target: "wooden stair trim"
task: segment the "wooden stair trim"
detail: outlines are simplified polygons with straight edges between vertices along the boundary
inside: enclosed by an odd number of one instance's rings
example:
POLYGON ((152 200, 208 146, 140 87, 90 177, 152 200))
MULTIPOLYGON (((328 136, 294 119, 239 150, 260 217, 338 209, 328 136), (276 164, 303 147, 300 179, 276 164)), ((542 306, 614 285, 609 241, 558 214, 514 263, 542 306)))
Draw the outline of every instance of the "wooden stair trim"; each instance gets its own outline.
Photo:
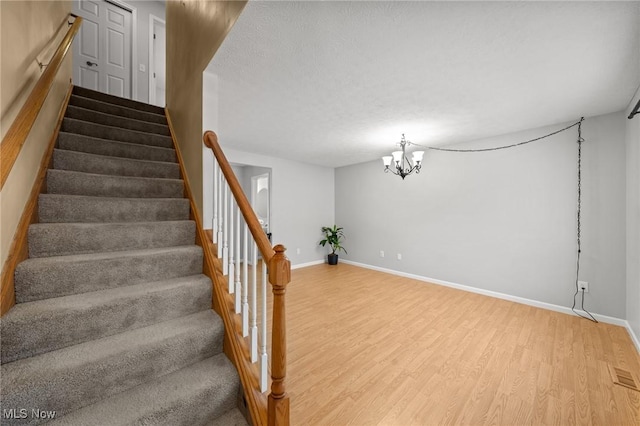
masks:
POLYGON ((165 112, 182 178, 185 186, 185 195, 190 201, 190 218, 196 222, 196 244, 203 248, 203 273, 211 279, 213 285, 212 298, 212 307, 222 318, 225 328, 224 349, 225 353, 234 364, 239 375, 250 417, 254 426, 265 426, 267 422, 267 397, 259 391, 259 378, 255 366, 251 363, 248 351, 243 351, 243 344, 241 334, 238 334, 234 319, 229 308, 234 303, 225 288, 226 283, 222 275, 222 268, 219 260, 213 256, 213 246, 203 228, 201 218, 195 202, 179 146, 177 142, 169 110, 165 107, 165 112))
POLYGON ((59 111, 57 122, 45 152, 42 158, 37 175, 32 187, 29 197, 17 226, 7 257, 3 266, 0 281, 0 316, 6 314, 15 304, 15 296, 14 275, 17 265, 28 257, 28 230, 30 225, 38 222, 38 205, 39 195, 46 192, 46 181, 47 171, 51 165, 53 157, 53 153, 64 117, 73 89, 73 84, 70 82, 68 91, 59 111))

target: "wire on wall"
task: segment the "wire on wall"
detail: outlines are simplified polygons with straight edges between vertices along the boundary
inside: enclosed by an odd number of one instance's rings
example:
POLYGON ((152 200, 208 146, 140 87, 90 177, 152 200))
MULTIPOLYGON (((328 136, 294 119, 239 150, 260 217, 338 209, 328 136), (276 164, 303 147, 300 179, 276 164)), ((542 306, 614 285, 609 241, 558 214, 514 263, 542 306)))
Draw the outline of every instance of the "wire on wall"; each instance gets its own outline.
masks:
POLYGON ((581 162, 582 144, 584 140, 581 135, 581 125, 584 118, 581 119, 578 125, 578 137, 577 141, 578 147, 577 174, 577 250, 576 267, 575 292, 573 298, 572 312, 581 317, 597 323, 598 322, 589 311, 584 308, 584 290, 579 287, 580 258, 581 256, 581 162), (580 292, 582 290, 581 299, 581 310, 589 316, 586 316, 581 314, 575 310, 576 304, 576 297, 580 292))
POLYGON ((633 109, 628 117, 628 119, 631 119, 636 115, 640 113, 640 100, 639 100, 633 109))
MULTIPOLYGON (((577 179, 577 250, 576 265, 575 292, 573 298, 573 304, 571 309, 576 315, 594 322, 598 322, 590 312, 585 309, 584 304, 584 290, 579 287, 580 262, 581 252, 581 164, 582 144, 584 140, 581 133, 581 126, 584 118, 582 116, 580 120, 566 127, 548 134, 532 139, 517 143, 501 146, 488 148, 468 149, 459 149, 445 148, 426 146, 410 142, 411 145, 419 146, 426 149, 438 151, 466 153, 494 151, 516 147, 542 140, 570 129, 577 126, 578 130, 577 179), (576 310, 576 296, 581 292, 581 310, 587 314, 586 316, 576 310)), ((640 105, 640 100, 636 108, 640 105)))

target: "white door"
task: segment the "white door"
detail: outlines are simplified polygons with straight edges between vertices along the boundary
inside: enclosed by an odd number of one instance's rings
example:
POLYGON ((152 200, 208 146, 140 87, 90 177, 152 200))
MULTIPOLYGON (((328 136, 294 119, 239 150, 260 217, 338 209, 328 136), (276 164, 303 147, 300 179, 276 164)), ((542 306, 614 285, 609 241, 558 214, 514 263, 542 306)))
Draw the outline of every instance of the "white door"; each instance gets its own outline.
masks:
POLYGON ((73 13, 83 17, 83 22, 74 43, 74 64, 73 77, 76 85, 121 97, 131 98, 131 46, 132 12, 117 5, 103 0, 74 0, 73 5, 73 13))
POLYGON ((165 106, 166 65, 166 26, 164 21, 152 15, 150 16, 151 24, 151 41, 150 58, 149 62, 150 66, 150 78, 149 101, 151 104, 163 107, 165 106))

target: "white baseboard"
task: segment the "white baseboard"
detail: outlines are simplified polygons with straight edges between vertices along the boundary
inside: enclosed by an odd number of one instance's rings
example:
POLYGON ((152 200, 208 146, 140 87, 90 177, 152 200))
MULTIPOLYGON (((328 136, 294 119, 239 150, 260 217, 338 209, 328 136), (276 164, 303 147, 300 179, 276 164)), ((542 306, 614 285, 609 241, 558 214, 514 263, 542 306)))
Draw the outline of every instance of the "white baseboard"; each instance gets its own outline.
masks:
MULTIPOLYGON (((395 270, 384 268, 342 259, 341 262, 352 265, 421 281, 440 285, 465 291, 497 298, 527 305, 571 315, 576 315, 572 312, 571 308, 521 297, 474 287, 426 277, 395 270)), ((640 353, 640 344, 637 337, 634 334, 629 324, 626 320, 599 314, 591 313, 595 318, 601 322, 625 327, 630 334, 631 338, 640 353)), ((576 310, 582 314, 587 314, 579 310, 576 310)))
POLYGON ((625 321, 626 325, 626 328, 629 334, 639 353, 640 353, 640 336, 636 335, 628 322, 629 321, 625 321))
POLYGON ((325 261, 321 259, 322 260, 318 260, 304 263, 292 265, 291 268, 292 270, 316 265, 325 263, 325 261))

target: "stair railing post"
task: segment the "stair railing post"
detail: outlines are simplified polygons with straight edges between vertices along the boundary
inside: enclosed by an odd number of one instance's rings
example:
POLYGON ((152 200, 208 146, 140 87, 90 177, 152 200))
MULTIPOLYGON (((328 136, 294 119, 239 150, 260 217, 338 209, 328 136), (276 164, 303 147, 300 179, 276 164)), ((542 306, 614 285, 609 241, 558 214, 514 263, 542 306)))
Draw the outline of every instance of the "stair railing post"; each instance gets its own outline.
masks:
POLYGON ((258 361, 258 338, 257 315, 257 286, 258 264, 258 249, 255 240, 252 246, 252 271, 251 288, 249 296, 250 302, 250 344, 251 360, 253 364, 258 361))
POLYGON ((234 211, 235 199, 232 194, 230 194, 229 211, 229 239, 228 262, 228 290, 230 294, 234 294, 235 290, 235 266, 234 253, 235 255, 234 246, 235 242, 234 221, 234 211))
POLYGON ((268 387, 268 365, 267 342, 268 337, 267 322, 267 265, 263 257, 261 265, 261 295, 260 299, 261 305, 261 313, 260 320, 261 324, 260 339, 260 362, 259 366, 260 376, 260 384, 261 392, 266 392, 268 387))
POLYGON ((228 186, 225 179, 223 180, 224 188, 224 194, 223 213, 224 217, 223 222, 224 227, 223 230, 223 246, 222 259, 223 275, 226 276, 228 275, 228 246, 229 224, 228 207, 229 197, 229 193, 228 186))
POLYGON ((214 169, 213 176, 214 174, 213 183, 213 210, 212 231, 213 243, 216 244, 218 243, 218 190, 218 181, 217 177, 219 173, 219 169, 218 164, 214 156, 214 169))
POLYGON ((249 230, 245 221, 243 240, 243 252, 244 254, 242 276, 242 329, 243 337, 247 337, 249 334, 249 322, 248 283, 248 264, 249 260, 248 239, 249 230))
POLYGON ((218 189, 216 203, 218 207, 218 214, 217 237, 217 256, 220 260, 222 257, 222 251, 223 245, 222 240, 223 228, 222 199, 223 199, 222 180, 223 175, 222 171, 220 167, 218 167, 217 172, 218 172, 215 178, 217 181, 217 187, 218 189))
POLYGON ((236 236, 235 234, 236 241, 235 245, 236 251, 235 257, 236 261, 235 272, 235 313, 240 315, 242 302, 241 299, 242 296, 241 277, 240 271, 241 265, 240 248, 241 244, 240 240, 241 230, 241 214, 239 206, 236 212, 236 236))
POLYGON ((282 245, 274 246, 275 254, 269 261, 269 281, 272 285, 273 301, 271 376, 272 380, 271 391, 268 398, 268 407, 267 420, 269 426, 289 426, 289 397, 286 392, 285 386, 286 370, 286 332, 285 297, 286 287, 291 279, 291 265, 285 254, 286 248, 282 245))

